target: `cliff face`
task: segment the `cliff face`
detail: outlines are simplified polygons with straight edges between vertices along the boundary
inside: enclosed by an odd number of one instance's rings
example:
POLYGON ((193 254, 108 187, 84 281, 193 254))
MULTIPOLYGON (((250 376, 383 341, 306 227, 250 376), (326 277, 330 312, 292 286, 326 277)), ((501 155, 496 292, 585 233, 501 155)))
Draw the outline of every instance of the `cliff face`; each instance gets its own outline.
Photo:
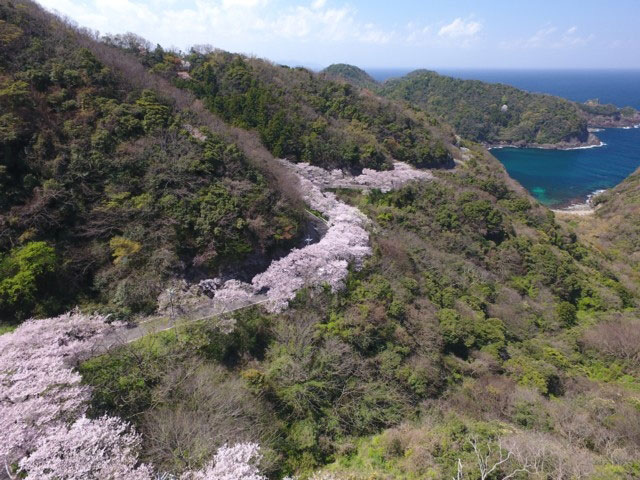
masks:
POLYGON ((640 111, 630 107, 620 108, 611 104, 602 105, 595 101, 589 101, 583 104, 578 104, 582 114, 583 118, 587 121, 589 128, 618 128, 633 127, 640 124, 640 111))

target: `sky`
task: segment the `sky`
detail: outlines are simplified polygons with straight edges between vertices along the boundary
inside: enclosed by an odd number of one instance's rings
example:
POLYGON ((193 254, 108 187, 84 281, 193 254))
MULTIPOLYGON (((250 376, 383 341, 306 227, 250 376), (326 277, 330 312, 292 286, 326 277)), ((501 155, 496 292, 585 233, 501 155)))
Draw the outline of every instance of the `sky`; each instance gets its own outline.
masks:
POLYGON ((73 0, 39 0, 41 5, 101 34, 133 32, 165 47, 186 50, 191 46, 204 44, 230 51, 263 57, 279 63, 321 68, 333 63, 348 63, 367 68, 619 68, 640 69, 640 0, 447 0, 73 0))

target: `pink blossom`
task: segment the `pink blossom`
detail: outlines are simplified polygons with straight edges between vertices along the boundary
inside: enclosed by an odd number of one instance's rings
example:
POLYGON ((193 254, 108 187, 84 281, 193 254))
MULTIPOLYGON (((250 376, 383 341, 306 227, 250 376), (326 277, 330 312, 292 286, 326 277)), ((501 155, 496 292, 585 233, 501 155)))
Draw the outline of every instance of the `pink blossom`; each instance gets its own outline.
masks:
POLYGON ((56 318, 39 320, 28 320, 13 332, 0 336, 0 459, 5 459, 9 462, 16 460, 25 452, 32 448, 36 441, 52 427, 62 422, 72 421, 84 412, 90 393, 87 387, 82 385, 80 376, 72 367, 82 358, 88 356, 97 341, 113 328, 106 324, 103 317, 79 314, 74 312, 56 318))
POLYGON ((63 423, 49 429, 46 436, 38 439, 34 452, 20 461, 19 465, 22 471, 26 473, 26 480, 98 479, 152 480, 152 469, 146 465, 137 466, 138 461, 136 454, 141 442, 140 436, 128 431, 128 425, 118 418, 108 417, 92 420, 83 416, 68 427, 63 423))
MULTIPOLYGON (((0 458, 6 466, 17 462, 21 474, 28 480, 104 479, 151 480, 154 474, 150 466, 139 463, 137 456, 142 438, 125 422, 115 417, 89 419, 84 415, 90 395, 90 389, 82 385, 80 375, 73 369, 77 362, 102 349, 96 349, 100 341, 121 325, 107 325, 104 317, 73 312, 55 318, 27 321, 14 331, 0 336, 0 458)), ((255 465, 260 459, 258 446, 254 444, 240 444, 233 447, 220 447, 212 463, 201 472, 187 472, 183 478, 198 480, 264 480, 255 465)))
POLYGON ((420 180, 429 180, 433 179, 433 175, 429 171, 423 170, 418 170, 403 162, 393 162, 394 170, 378 171, 364 168, 362 174, 357 176, 353 176, 346 174, 341 170, 336 170, 328 171, 321 168, 305 163, 298 163, 291 166, 298 174, 308 179, 315 185, 323 189, 332 188, 348 188, 379 189, 384 192, 390 191, 398 188, 411 181, 420 180))
POLYGON ((335 194, 322 191, 326 188, 377 188, 388 191, 414 180, 429 180, 433 178, 431 173, 416 169, 402 162, 395 162, 393 171, 377 171, 364 169, 362 175, 354 177, 337 170, 331 172, 306 164, 295 164, 282 160, 283 164, 294 171, 299 177, 300 192, 307 204, 328 218, 328 231, 319 242, 300 249, 294 249, 286 256, 272 263, 266 271, 254 277, 250 285, 235 280, 229 281, 215 290, 215 300, 237 304, 239 300, 249 303, 257 301, 256 293, 266 289, 267 302, 266 306, 269 311, 276 312, 284 310, 295 296, 297 291, 304 287, 316 287, 327 283, 334 292, 341 289, 347 276, 349 264, 357 269, 361 268, 364 259, 371 254, 367 226, 368 220, 359 210, 338 200, 335 194))
POLYGON ((266 480, 266 477, 260 474, 256 464, 260 461, 261 457, 258 444, 252 443, 241 443, 230 447, 224 446, 219 448, 213 460, 202 471, 196 472, 188 472, 182 475, 181 480, 266 480))

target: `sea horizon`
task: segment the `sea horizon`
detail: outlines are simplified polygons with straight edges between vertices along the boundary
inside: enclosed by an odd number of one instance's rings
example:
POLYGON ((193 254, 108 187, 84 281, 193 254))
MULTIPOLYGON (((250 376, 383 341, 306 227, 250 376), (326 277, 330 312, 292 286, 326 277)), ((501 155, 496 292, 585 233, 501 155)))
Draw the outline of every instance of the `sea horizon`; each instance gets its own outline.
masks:
MULTIPOLYGON (((583 102, 592 99, 597 99, 602 103, 612 103, 620 107, 630 106, 640 110, 640 69, 633 68, 623 69, 596 68, 590 69, 515 69, 493 68, 480 69, 476 68, 434 68, 427 67, 423 69, 434 71, 442 75, 449 76, 465 80, 478 80, 493 83, 502 83, 534 93, 542 93, 554 95, 574 101, 583 102)), ((363 69, 378 82, 383 82, 391 78, 401 77, 417 69, 385 68, 380 69, 370 68, 363 69)))
MULTIPOLYGON (((521 148, 505 148, 493 150, 492 154, 502 162, 511 177, 517 180, 540 202, 552 208, 563 208, 585 203, 594 192, 614 187, 640 166, 640 129, 604 129, 596 134, 606 144, 599 148, 564 150, 548 150, 521 148)), ((509 85, 535 93, 551 94, 577 102, 597 99, 602 103, 611 103, 620 107, 630 106, 640 110, 640 69, 513 69, 495 68, 479 69, 475 68, 453 69, 430 69, 440 74, 467 80, 472 79, 509 85)), ((410 71, 406 69, 371 69, 365 70, 378 81, 405 75, 410 71)))

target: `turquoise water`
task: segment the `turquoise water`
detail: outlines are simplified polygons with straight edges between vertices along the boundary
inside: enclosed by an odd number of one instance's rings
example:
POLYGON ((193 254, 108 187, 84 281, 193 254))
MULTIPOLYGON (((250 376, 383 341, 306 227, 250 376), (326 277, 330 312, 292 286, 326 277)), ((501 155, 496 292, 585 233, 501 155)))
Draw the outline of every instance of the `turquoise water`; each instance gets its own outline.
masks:
POLYGON ((619 183, 640 166, 640 128, 633 129, 606 129, 596 134, 606 145, 602 147, 564 151, 559 150, 526 149, 510 148, 494 149, 490 152, 502 162, 511 177, 517 180, 539 201, 547 206, 559 208, 575 204, 584 203, 588 195, 598 190, 611 188, 619 183))
MULTIPOLYGON (((640 166, 640 129, 609 129, 596 133, 607 145, 603 147, 568 151, 508 148, 492 150, 493 154, 504 164, 509 174, 531 192, 541 203, 558 208, 585 202, 587 196, 595 191, 615 186, 640 166)), ((582 102, 592 98, 599 98, 602 103, 613 103, 619 106, 632 106, 640 110, 640 70, 456 70, 436 69, 439 73, 460 78, 504 83, 533 92, 543 92, 582 102)), ((366 69, 376 80, 382 81, 407 74, 412 69, 366 69)))

